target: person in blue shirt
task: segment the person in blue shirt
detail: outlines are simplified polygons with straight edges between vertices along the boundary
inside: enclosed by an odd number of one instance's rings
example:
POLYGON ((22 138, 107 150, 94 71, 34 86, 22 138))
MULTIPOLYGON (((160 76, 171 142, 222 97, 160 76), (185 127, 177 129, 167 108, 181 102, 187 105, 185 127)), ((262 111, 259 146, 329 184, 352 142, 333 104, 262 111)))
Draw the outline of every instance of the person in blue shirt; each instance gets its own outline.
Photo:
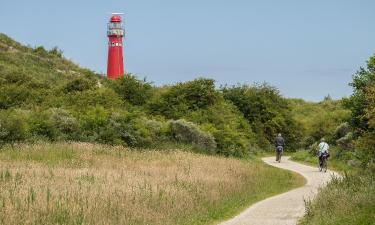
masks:
POLYGON ((280 132, 277 137, 275 139, 275 143, 276 157, 276 161, 281 162, 281 156, 283 152, 283 149, 285 142, 280 132))

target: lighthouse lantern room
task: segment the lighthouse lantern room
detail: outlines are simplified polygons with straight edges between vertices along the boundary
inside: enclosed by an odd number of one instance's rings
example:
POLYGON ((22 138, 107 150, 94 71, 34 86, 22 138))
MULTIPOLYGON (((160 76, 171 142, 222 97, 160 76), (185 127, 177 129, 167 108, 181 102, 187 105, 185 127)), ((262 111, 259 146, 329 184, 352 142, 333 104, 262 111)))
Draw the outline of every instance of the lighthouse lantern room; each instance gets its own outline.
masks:
POLYGON ((116 79, 124 75, 123 52, 123 44, 124 30, 122 24, 121 18, 119 13, 113 13, 108 24, 107 32, 108 40, 108 54, 107 75, 108 79, 116 79))

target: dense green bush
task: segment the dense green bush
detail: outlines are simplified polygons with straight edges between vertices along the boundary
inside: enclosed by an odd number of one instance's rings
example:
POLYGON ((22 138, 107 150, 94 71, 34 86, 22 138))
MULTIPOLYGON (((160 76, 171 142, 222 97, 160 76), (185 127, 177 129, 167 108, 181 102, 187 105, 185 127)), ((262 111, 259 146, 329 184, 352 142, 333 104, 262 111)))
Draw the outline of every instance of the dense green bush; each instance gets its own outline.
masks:
POLYGON ((167 118, 172 119, 176 119, 184 117, 188 113, 195 110, 204 109, 216 103, 219 94, 215 89, 214 80, 210 79, 199 78, 194 80, 183 83, 179 83, 173 86, 161 88, 159 95, 157 93, 150 103, 148 107, 150 113, 154 115, 161 115, 167 118))
POLYGON ((78 77, 70 81, 68 81, 64 88, 64 90, 66 93, 78 91, 79 92, 92 89, 96 87, 96 80, 94 79, 90 79, 87 77, 78 77))
POLYGON ((182 120, 172 120, 168 122, 168 126, 169 126, 168 132, 171 137, 178 142, 187 143, 192 143, 199 148, 201 148, 213 153, 215 151, 216 147, 216 143, 214 137, 209 133, 203 131, 197 126, 195 124, 181 119, 182 120))
POLYGON ((12 110, 8 110, 10 111, 0 111, 0 146, 7 143, 13 144, 19 142, 24 141, 27 137, 28 133, 28 129, 27 124, 25 121, 27 120, 27 116, 24 112, 20 111, 12 110))
POLYGON ((59 133, 59 139, 64 140, 64 139, 71 140, 79 140, 80 138, 80 132, 81 132, 80 128, 79 121, 74 117, 66 110, 59 108, 52 108, 50 111, 50 115, 49 119, 50 119, 53 125, 59 133))
POLYGON ((258 135, 258 143, 261 147, 266 148, 272 143, 277 133, 282 133, 286 140, 286 146, 289 150, 293 150, 297 148, 301 138, 301 134, 300 127, 297 122, 292 118, 289 106, 287 100, 282 97, 277 89, 266 84, 252 86, 246 85, 231 86, 231 87, 226 86, 222 88, 225 99, 231 101, 243 114, 252 126, 253 131, 258 135))
POLYGON ((339 139, 347 135, 351 130, 350 126, 347 122, 343 122, 345 123, 340 124, 336 129, 334 133, 334 135, 335 139, 339 139))
POLYGON ((346 135, 336 140, 336 142, 337 146, 338 146, 344 150, 352 150, 353 148, 353 134, 352 132, 348 132, 346 135))
POLYGON ((350 115, 350 111, 344 108, 341 100, 331 100, 330 98, 326 98, 326 99, 322 101, 317 103, 311 102, 307 102, 300 99, 288 99, 288 102, 291 109, 291 114, 294 119, 297 123, 300 128, 301 136, 303 137, 301 142, 301 147, 307 148, 313 144, 319 141, 323 137, 327 140, 329 144, 335 144, 337 139, 339 139, 342 132, 346 132, 345 131, 350 128, 344 123, 349 119, 350 115), (341 128, 338 127, 343 124, 341 128))
POLYGON ((30 115, 28 119, 28 123, 30 128, 30 135, 34 138, 32 139, 37 139, 39 138, 54 141, 58 139, 58 131, 51 119, 51 113, 48 111, 37 111, 33 113, 30 113, 30 115))
POLYGON ((212 134, 215 138, 217 145, 217 153, 227 155, 243 156, 249 153, 249 148, 251 144, 256 148, 256 136, 253 132, 249 124, 234 105, 226 101, 221 97, 219 97, 217 103, 202 110, 193 111, 185 116, 186 119, 200 125, 201 129, 212 134))
POLYGON ((152 85, 144 79, 143 81, 137 79, 134 75, 130 74, 127 74, 126 76, 115 81, 110 81, 111 85, 118 95, 121 96, 124 100, 129 102, 134 105, 142 105, 146 103, 152 96, 152 85))

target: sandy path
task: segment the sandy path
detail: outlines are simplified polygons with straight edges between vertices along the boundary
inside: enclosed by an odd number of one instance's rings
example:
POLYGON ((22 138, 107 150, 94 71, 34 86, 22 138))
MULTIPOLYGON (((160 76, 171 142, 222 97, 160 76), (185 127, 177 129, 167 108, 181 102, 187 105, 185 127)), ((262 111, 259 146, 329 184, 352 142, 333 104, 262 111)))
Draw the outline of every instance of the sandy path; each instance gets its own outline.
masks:
POLYGON ((297 224, 297 220, 304 215, 304 199, 314 197, 319 187, 326 184, 331 179, 332 175, 338 176, 339 175, 331 171, 324 173, 318 171, 317 167, 313 167, 294 162, 289 160, 289 157, 283 157, 281 163, 274 162, 275 157, 268 157, 262 159, 264 162, 273 166, 293 171, 298 173, 305 177, 307 181, 306 185, 300 188, 294 189, 288 192, 271 197, 254 204, 235 217, 227 221, 220 224, 221 225, 243 225, 248 224, 255 225, 293 225, 297 224))

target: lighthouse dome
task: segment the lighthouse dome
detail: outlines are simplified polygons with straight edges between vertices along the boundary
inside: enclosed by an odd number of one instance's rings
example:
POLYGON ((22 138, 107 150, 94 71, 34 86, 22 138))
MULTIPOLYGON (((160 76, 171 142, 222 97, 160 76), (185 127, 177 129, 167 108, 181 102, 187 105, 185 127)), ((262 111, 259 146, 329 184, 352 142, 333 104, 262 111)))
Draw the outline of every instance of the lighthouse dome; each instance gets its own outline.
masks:
POLYGON ((110 22, 121 22, 121 17, 117 15, 113 15, 110 19, 110 22))

